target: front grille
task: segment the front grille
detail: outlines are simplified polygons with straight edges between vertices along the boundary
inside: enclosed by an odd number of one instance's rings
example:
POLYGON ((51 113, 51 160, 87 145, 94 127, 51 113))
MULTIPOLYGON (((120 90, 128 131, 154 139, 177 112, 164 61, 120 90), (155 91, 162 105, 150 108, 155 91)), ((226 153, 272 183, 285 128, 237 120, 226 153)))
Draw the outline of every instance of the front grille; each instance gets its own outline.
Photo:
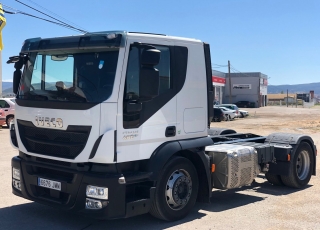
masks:
POLYGON ((48 178, 59 181, 64 180, 62 181, 66 181, 69 183, 71 183, 72 182, 74 178, 74 174, 69 172, 58 170, 48 168, 40 167, 34 167, 32 172, 41 177, 48 178))
POLYGON ((27 151, 43 155, 52 156, 62 158, 73 159, 77 157, 84 148, 86 144, 91 130, 91 126, 68 126, 67 130, 56 130, 52 129, 40 128, 34 126, 32 122, 20 120, 17 120, 20 137, 22 142, 27 150, 27 151))
POLYGON ((38 157, 37 156, 36 161, 41 162, 52 164, 53 164, 66 167, 70 167, 71 163, 70 162, 60 161, 53 160, 45 158, 40 158, 38 157))

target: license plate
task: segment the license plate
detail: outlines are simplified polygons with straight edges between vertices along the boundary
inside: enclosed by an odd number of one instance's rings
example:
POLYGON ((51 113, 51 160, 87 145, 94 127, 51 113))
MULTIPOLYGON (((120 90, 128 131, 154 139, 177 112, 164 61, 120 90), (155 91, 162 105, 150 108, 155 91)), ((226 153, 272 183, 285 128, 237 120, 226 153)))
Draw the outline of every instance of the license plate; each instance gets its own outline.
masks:
POLYGON ((38 178, 38 186, 44 187, 47 188, 56 190, 61 191, 61 182, 54 181, 46 179, 40 178, 38 178))

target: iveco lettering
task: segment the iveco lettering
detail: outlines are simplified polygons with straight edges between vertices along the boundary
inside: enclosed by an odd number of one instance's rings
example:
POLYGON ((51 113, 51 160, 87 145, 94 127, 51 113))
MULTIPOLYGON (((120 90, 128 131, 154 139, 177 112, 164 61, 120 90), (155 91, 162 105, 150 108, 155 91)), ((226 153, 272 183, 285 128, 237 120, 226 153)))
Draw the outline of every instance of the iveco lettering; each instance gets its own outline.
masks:
POLYGON ((282 185, 298 189, 305 188, 316 171, 316 147, 311 137, 303 134, 278 133, 262 136, 251 133, 239 133, 231 129, 209 128, 214 117, 211 57, 209 44, 196 39, 185 38, 156 34, 121 31, 104 31, 74 36, 26 39, 19 55, 10 58, 8 63, 14 63, 13 89, 16 96, 16 114, 10 128, 10 139, 18 155, 12 158, 12 190, 13 194, 35 202, 97 218, 113 219, 130 217, 150 213, 157 218, 169 221, 181 220, 191 211, 196 202, 210 202, 213 188, 222 190, 239 188, 251 184, 259 174, 264 174, 267 180, 274 185, 282 185))
POLYGON ((63 120, 60 118, 53 118, 36 116, 35 119, 37 127, 38 126, 55 127, 62 128, 63 126, 63 120))

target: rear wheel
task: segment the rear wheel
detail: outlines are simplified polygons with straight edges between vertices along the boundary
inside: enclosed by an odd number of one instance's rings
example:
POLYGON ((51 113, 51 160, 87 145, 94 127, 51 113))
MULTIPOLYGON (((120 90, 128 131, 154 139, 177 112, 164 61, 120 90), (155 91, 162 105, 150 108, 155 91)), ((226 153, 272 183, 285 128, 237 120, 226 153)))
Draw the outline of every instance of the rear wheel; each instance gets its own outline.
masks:
POLYGON ((157 218, 162 219, 169 221, 179 220, 186 216, 190 211, 194 205, 196 201, 198 190, 198 181, 197 174, 196 170, 193 165, 188 159, 180 157, 176 157, 171 160, 167 164, 162 171, 160 175, 157 183, 156 190, 153 202, 150 211, 151 215, 157 218))
POLYGON ((281 176, 279 175, 270 174, 268 171, 265 175, 265 176, 269 183, 270 183, 274 185, 280 186, 284 184, 283 183, 281 179, 281 176))
POLYGON ((313 153, 311 147, 308 143, 304 142, 302 142, 295 153, 290 163, 290 172, 288 176, 281 176, 281 179, 285 185, 290 187, 297 188, 301 188, 308 184, 310 180, 313 169, 314 164, 314 160, 313 153))
POLYGON ((6 121, 7 127, 10 128, 9 125, 10 127, 10 123, 14 118, 14 116, 10 115, 8 117, 7 115, 6 121))

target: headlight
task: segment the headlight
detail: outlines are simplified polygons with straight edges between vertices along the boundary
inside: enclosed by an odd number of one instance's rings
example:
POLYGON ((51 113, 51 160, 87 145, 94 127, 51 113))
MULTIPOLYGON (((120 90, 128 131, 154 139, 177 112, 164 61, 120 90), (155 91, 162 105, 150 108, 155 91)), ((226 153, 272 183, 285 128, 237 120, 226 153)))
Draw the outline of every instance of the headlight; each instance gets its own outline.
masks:
POLYGON ((17 180, 20 180, 20 169, 12 168, 12 177, 17 180))
POLYGON ((93 185, 87 185, 86 193, 87 197, 90 197, 100 199, 107 200, 108 198, 108 188, 92 186, 93 185))

